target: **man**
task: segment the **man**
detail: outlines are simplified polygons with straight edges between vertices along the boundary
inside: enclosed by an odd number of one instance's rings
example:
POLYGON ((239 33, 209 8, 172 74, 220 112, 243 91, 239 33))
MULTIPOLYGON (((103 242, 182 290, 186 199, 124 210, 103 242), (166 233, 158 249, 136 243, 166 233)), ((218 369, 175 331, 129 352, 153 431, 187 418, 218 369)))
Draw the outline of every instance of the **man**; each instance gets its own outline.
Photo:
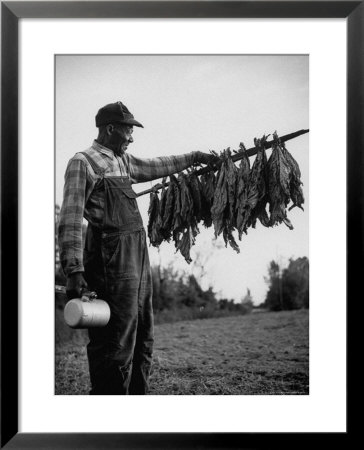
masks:
POLYGON ((147 394, 152 358, 153 338, 152 284, 145 231, 131 184, 149 181, 181 171, 196 163, 213 163, 214 156, 200 152, 193 152, 176 156, 142 159, 126 153, 129 144, 133 142, 133 127, 143 127, 120 101, 101 107, 96 116, 96 125, 99 130, 98 137, 86 151, 78 153, 69 161, 65 176, 64 197, 60 215, 59 234, 60 258, 67 280, 67 298, 81 297, 82 291, 88 289, 96 291, 98 297, 108 302, 111 312, 110 322, 103 328, 89 328, 89 342, 87 349, 91 383, 90 395, 135 394, 147 394), (82 238, 82 228, 83 217, 89 222, 84 246, 82 238))

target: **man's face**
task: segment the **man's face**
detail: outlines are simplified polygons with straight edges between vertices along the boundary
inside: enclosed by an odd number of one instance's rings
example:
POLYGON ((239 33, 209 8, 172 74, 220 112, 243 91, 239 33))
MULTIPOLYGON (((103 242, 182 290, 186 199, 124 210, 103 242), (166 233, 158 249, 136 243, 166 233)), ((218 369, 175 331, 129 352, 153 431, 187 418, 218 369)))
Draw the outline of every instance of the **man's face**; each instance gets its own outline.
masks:
POLYGON ((122 124, 117 124, 112 124, 112 126, 110 137, 110 146, 117 155, 120 156, 126 151, 129 144, 133 142, 133 138, 132 136, 133 130, 133 126, 130 126, 122 124))

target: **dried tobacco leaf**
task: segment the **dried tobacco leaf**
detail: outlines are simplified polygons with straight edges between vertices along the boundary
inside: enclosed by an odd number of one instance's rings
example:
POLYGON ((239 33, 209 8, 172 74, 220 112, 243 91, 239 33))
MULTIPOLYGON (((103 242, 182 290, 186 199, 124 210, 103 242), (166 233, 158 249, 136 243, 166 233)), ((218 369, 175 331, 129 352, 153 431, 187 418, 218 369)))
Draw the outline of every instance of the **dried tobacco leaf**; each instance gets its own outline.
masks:
POLYGON ((166 189, 165 184, 166 180, 164 177, 162 183, 162 188, 160 198, 159 215, 160 213, 161 218, 163 218, 165 208, 166 200, 166 189))
POLYGON ((170 178, 171 182, 171 186, 173 186, 174 192, 174 196, 175 200, 174 205, 173 215, 171 228, 174 242, 176 247, 180 239, 180 234, 183 230, 183 221, 181 213, 182 209, 181 194, 178 181, 173 175, 170 178))
POLYGON ((226 180, 226 165, 222 164, 217 175, 217 180, 214 195, 213 204, 211 210, 212 219, 214 227, 216 237, 221 233, 224 227, 224 222, 225 210, 227 206, 228 202, 228 192, 226 180))
POLYGON ((288 209, 290 210, 295 207, 298 207, 303 210, 304 197, 303 192, 301 187, 303 184, 301 180, 301 173, 297 162, 286 148, 284 143, 280 141, 280 146, 283 154, 291 168, 290 191, 290 195, 293 205, 288 209))
POLYGON ((242 232, 246 232, 247 228, 251 226, 255 229, 257 218, 265 226, 269 226, 269 218, 266 211, 266 206, 268 201, 267 182, 267 160, 264 145, 267 137, 263 135, 262 139, 254 139, 254 143, 257 148, 257 154, 249 175, 247 190, 245 207, 241 210, 239 220, 239 228, 242 232))
POLYGON ((155 220, 158 209, 159 201, 158 196, 156 192, 151 192, 150 195, 150 199, 148 211, 149 218, 148 223, 147 229, 148 231, 148 235, 149 239, 151 237, 153 225, 155 220))
POLYGON ((214 196, 215 189, 216 183, 216 179, 215 175, 213 171, 209 171, 211 172, 204 173, 200 178, 201 183, 202 193, 205 199, 212 204, 214 196))
POLYGON ((160 228, 162 223, 161 218, 159 212, 160 201, 157 193, 153 191, 150 195, 150 204, 148 210, 149 217, 148 224, 148 235, 151 245, 155 246, 159 246, 163 240, 163 236, 160 233, 160 228))
POLYGON ((228 193, 226 184, 226 180, 225 165, 222 165, 217 175, 216 180, 217 178, 216 185, 213 203, 211 209, 211 213, 212 221, 214 225, 215 233, 216 238, 222 231, 224 227, 224 219, 225 211, 228 200, 228 193))
POLYGON ((200 221, 202 217, 202 191, 200 182, 195 172, 192 172, 188 177, 188 183, 192 197, 192 205, 193 213, 196 218, 197 221, 200 221))
POLYGON ((180 191, 181 205, 181 213, 182 223, 185 228, 194 220, 194 207, 193 200, 186 175, 182 172, 178 175, 178 179, 180 191))
POLYGON ((201 199, 202 203, 201 212, 201 218, 206 229, 212 225, 212 217, 211 210, 213 203, 215 189, 216 179, 214 172, 210 171, 202 175, 200 180, 201 184, 201 199))
POLYGON ((167 207, 169 195, 169 188, 166 189, 163 183, 159 207, 158 217, 159 225, 159 232, 163 239, 169 242, 172 234, 170 227, 171 217, 167 217, 172 214, 173 214, 173 210, 171 210, 170 205, 170 199, 169 202, 169 211, 167 211, 167 207), (167 218, 165 221, 165 217, 167 218))
POLYGON ((268 171, 269 181, 268 185, 269 199, 270 223, 273 226, 282 223, 282 222, 286 224, 288 228, 293 229, 293 227, 287 216, 286 208, 290 200, 290 187, 289 189, 291 174, 291 167, 282 152, 282 148, 276 139, 272 147, 273 149, 267 165, 268 171))
POLYGON ((251 226, 255 229, 257 218, 263 226, 269 227, 270 223, 266 208, 268 201, 268 184, 267 161, 265 147, 265 143, 268 136, 264 136, 260 139, 255 139, 254 142, 258 149, 257 157, 253 165, 252 172, 256 163, 255 180, 254 179, 255 189, 257 195, 256 200, 257 200, 255 205, 252 209, 248 221, 248 227, 251 226))
POLYGON ((165 202, 162 219, 162 227, 165 233, 170 236, 171 234, 175 204, 175 189, 174 185, 173 176, 170 179, 170 184, 166 190, 165 197, 165 202))
POLYGON ((244 212, 247 207, 248 197, 248 186, 250 170, 250 162, 246 152, 245 146, 241 142, 240 147, 240 152, 242 155, 242 160, 241 158, 237 174, 237 184, 236 193, 237 197, 236 204, 236 225, 238 232, 240 241, 243 233, 247 233, 247 229, 243 227, 244 223, 244 212))
POLYGON ((227 157, 225 163, 227 167, 226 168, 227 175, 226 180, 228 188, 228 197, 229 209, 228 218, 227 222, 229 227, 231 228, 236 226, 236 219, 235 212, 236 198, 237 176, 238 170, 231 157, 231 152, 229 148, 227 150, 227 157))
POLYGON ((189 264, 192 260, 190 254, 191 247, 193 246, 195 242, 195 238, 193 228, 189 225, 186 230, 184 232, 181 239, 178 243, 177 247, 176 247, 184 257, 187 263, 189 264))
POLYGON ((180 210, 181 224, 176 233, 175 245, 177 251, 179 250, 188 263, 191 262, 190 253, 190 249, 195 242, 195 238, 199 232, 198 226, 198 222, 194 213, 194 200, 190 188, 189 179, 182 171, 178 176, 180 198, 181 206, 180 210))
POLYGON ((225 226, 223 230, 223 237, 225 244, 226 247, 228 243, 237 253, 240 253, 240 249, 232 233, 232 229, 227 226, 225 226))
POLYGON ((226 245, 229 243, 234 250, 238 252, 240 251, 236 243, 232 233, 235 228, 236 222, 235 208, 236 198, 236 184, 238 170, 231 157, 231 152, 229 147, 220 154, 222 162, 217 177, 217 181, 214 194, 213 204, 211 210, 212 218, 215 230, 215 237, 216 237, 223 232, 223 237, 226 245))

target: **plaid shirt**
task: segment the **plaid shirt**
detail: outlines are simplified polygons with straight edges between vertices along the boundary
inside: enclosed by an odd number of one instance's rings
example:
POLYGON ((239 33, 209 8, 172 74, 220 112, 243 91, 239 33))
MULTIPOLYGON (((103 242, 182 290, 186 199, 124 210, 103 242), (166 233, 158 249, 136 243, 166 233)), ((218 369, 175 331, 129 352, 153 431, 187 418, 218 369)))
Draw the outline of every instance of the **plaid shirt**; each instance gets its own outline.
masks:
MULTIPOLYGON (((66 170, 63 202, 60 214, 58 234, 61 264, 66 275, 76 272, 84 272, 82 231, 83 217, 93 226, 101 227, 103 219, 104 203, 104 191, 94 188, 101 176, 95 174, 91 166, 84 155, 77 153, 69 162, 66 170)), ((145 159, 137 158, 125 152, 121 157, 115 155, 113 151, 94 141, 91 147, 85 151, 97 164, 101 168, 106 169, 103 176, 128 176, 132 183, 151 181, 184 170, 196 162, 196 152, 173 156, 145 159)))

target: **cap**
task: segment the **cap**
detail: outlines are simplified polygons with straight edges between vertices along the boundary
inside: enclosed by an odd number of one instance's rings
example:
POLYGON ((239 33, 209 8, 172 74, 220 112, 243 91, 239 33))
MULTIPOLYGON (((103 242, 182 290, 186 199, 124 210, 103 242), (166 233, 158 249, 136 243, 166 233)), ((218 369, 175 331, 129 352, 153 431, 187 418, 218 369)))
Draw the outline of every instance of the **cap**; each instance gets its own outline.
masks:
POLYGON ((115 122, 121 123, 133 126, 144 127, 141 123, 135 120, 134 117, 127 108, 122 102, 118 101, 118 102, 108 104, 101 108, 99 110, 95 118, 96 122, 96 127, 100 127, 100 126, 115 122))

